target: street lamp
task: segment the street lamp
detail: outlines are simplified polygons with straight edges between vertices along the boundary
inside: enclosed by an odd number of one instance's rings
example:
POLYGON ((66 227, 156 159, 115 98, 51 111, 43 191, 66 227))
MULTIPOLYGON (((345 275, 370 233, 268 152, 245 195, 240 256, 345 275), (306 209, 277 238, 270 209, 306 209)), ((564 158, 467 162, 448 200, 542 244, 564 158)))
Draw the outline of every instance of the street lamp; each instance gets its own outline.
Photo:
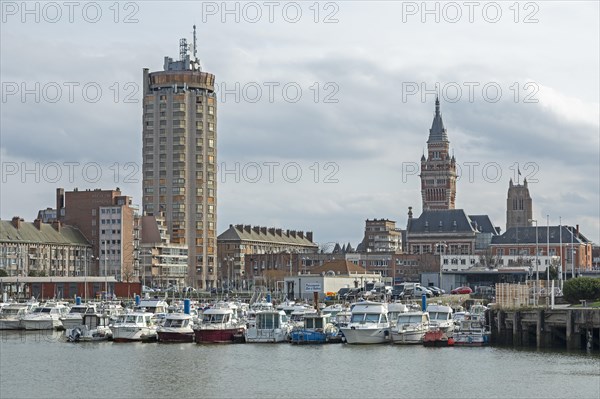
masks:
POLYGON ((105 285, 105 297, 107 301, 108 299, 108 280, 107 275, 108 277, 107 266, 107 259, 108 255, 107 248, 107 239, 103 240, 104 246, 104 265, 105 285))
POLYGON ((442 256, 443 254, 443 248, 447 248, 447 244, 441 241, 436 244, 436 248, 438 252, 440 255, 440 259, 439 284, 440 284, 438 288, 443 289, 442 284, 443 262, 442 256))
POLYGON ((230 257, 225 257, 224 260, 226 262, 227 266, 227 273, 228 289, 231 289, 231 265, 234 259, 233 257, 229 256, 230 257))
POLYGON ((527 221, 534 223, 535 223, 536 246, 535 262, 536 264, 536 279, 534 297, 535 303, 537 306, 537 298, 539 287, 539 275, 538 258, 538 254, 539 252, 538 247, 539 243, 538 238, 538 223, 536 219, 530 219, 527 221))

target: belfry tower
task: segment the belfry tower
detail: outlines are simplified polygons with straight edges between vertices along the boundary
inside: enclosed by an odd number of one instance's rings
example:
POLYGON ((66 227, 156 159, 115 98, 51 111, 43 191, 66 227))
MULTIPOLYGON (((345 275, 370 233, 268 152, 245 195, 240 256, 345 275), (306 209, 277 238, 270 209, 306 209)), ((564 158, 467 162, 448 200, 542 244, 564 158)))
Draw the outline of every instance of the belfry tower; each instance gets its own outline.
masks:
POLYGON ((455 209, 456 185, 456 162, 454 156, 450 157, 448 136, 442 120, 439 98, 436 98, 435 107, 435 114, 427 143, 427 159, 424 153, 421 158, 421 175, 422 210, 440 210, 455 209))

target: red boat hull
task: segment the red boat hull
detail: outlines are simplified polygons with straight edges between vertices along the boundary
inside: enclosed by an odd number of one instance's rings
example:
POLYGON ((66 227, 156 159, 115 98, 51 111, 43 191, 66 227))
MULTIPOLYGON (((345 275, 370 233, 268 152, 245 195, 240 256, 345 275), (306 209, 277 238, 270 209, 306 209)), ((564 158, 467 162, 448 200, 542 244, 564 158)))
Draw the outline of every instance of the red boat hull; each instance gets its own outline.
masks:
POLYGON ((162 332, 158 332, 158 341, 166 343, 185 343, 194 342, 194 333, 184 333, 162 332))
POLYGON ((229 329, 195 329, 195 339, 196 343, 231 343, 236 342, 236 337, 243 336, 243 328, 233 328, 229 329))
POLYGON ((443 331, 439 330, 431 330, 426 332, 423 339, 423 346, 443 347, 448 346, 453 346, 455 342, 452 337, 449 338, 443 331))

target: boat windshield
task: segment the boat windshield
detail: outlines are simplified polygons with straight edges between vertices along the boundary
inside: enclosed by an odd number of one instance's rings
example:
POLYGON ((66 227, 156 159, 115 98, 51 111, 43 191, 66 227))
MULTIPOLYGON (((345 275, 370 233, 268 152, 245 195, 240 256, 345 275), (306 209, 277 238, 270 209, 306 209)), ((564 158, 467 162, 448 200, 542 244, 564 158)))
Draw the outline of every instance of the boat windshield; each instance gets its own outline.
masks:
POLYGON ((275 329, 279 328, 280 321, 278 313, 268 313, 264 314, 258 314, 256 324, 257 329, 275 329))
POLYGON ((380 315, 381 317, 381 322, 386 322, 386 316, 375 313, 359 313, 355 314, 352 314, 351 322, 354 323, 378 323, 380 319, 380 315))
POLYGON ((69 313, 74 314, 82 314, 86 312, 86 307, 72 307, 69 313))
POLYGON ((420 315, 400 315, 398 319, 398 324, 410 324, 421 323, 422 321, 422 316, 420 315))
POLYGON ((165 322, 164 327, 173 327, 178 328, 183 327, 187 327, 189 323, 189 319, 167 319, 165 322))
POLYGON ((227 323, 229 320, 229 314, 204 314, 203 317, 203 322, 209 324, 223 323, 227 323))
POLYGON ((54 309, 50 308, 41 308, 40 311, 42 313, 52 313, 50 312, 54 309))
POLYGON ((1 315, 18 315, 21 309, 19 308, 5 308, 4 310, 3 308, 1 315))
POLYGON ((449 320, 449 313, 445 312, 431 312, 430 315, 430 320, 434 320, 441 321, 449 320))

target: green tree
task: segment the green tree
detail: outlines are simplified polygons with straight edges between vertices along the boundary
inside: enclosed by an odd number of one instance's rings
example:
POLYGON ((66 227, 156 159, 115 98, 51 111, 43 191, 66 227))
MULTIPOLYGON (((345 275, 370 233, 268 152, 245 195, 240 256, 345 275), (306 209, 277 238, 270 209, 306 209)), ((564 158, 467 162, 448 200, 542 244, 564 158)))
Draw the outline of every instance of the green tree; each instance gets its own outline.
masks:
POLYGON ((0 269, 0 277, 7 277, 8 275, 8 274, 4 269, 0 269))
POLYGON ((581 300, 595 300, 600 299, 600 279, 588 277, 580 277, 568 280, 564 283, 563 292, 564 298, 570 303, 577 304, 581 300))

